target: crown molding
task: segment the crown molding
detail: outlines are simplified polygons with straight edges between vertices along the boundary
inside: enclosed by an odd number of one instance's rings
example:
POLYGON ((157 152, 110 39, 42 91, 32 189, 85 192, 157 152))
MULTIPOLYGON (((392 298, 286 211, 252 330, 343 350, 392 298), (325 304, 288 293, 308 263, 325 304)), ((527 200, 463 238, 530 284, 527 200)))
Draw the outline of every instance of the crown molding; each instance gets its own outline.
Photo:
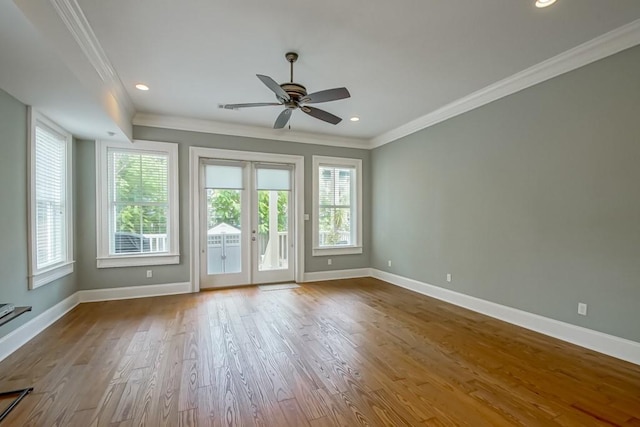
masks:
POLYGON ((369 142, 371 149, 381 146, 469 111, 560 75, 584 66, 601 59, 640 44, 640 20, 637 20, 611 31, 551 58, 497 82, 410 122, 372 138, 369 142))
POLYGON ((108 88, 120 106, 132 116, 135 112, 135 108, 115 69, 108 58, 98 39, 89 23, 80 6, 76 0, 49 0, 51 4, 66 27, 100 78, 108 88))
POLYGON ((259 127, 220 122, 209 120, 142 113, 137 113, 132 121, 134 125, 189 131, 236 136, 283 141, 341 147, 363 149, 369 149, 369 141, 365 139, 349 138, 337 136, 314 134, 283 130, 276 130, 259 127))

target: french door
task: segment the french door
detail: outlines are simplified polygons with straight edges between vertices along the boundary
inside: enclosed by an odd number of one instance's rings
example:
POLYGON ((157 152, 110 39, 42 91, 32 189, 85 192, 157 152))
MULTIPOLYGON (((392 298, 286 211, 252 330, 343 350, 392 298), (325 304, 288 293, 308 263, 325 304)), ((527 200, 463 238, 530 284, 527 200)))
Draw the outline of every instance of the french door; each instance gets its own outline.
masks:
POLYGON ((206 159, 201 161, 200 234, 200 288, 210 288, 252 284, 285 282, 294 280, 295 253, 294 246, 296 240, 293 234, 293 165, 284 164, 206 159))

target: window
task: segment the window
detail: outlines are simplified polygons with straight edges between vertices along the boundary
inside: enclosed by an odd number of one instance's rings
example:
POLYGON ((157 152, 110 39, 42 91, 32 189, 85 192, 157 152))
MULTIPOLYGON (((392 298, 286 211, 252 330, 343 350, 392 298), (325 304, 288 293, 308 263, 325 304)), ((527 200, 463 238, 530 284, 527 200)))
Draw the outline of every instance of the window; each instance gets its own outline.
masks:
POLYGON ((313 156, 313 256, 362 253, 362 179, 361 169, 362 161, 358 159, 353 159, 313 156))
POLYGON ((97 176, 97 214, 98 220, 97 245, 98 253, 97 264, 98 268, 169 264, 179 264, 178 171, 178 151, 177 144, 135 140, 134 144, 102 141, 97 143, 96 150, 97 176))
POLYGON ((29 146, 30 154, 29 185, 30 189, 29 212, 30 221, 29 226, 30 251, 29 288, 34 289, 73 272, 72 181, 72 135, 30 108, 30 138, 29 146))

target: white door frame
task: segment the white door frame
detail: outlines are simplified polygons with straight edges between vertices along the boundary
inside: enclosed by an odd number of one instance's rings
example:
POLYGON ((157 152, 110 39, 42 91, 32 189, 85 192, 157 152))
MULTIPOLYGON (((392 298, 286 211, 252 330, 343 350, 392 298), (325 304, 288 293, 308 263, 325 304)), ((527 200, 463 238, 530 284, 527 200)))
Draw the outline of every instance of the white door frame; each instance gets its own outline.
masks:
POLYGON ((288 155, 269 153, 251 152, 200 147, 190 147, 189 152, 189 208, 191 212, 190 219, 190 239, 191 243, 190 266, 191 283, 193 292, 200 292, 200 259, 201 243, 200 234, 201 230, 200 215, 201 192, 200 187, 201 176, 200 171, 200 160, 205 159, 217 159, 294 164, 295 168, 293 176, 294 200, 292 200, 294 211, 294 223, 293 230, 296 237, 295 250, 294 277, 297 282, 304 282, 304 156, 288 155))

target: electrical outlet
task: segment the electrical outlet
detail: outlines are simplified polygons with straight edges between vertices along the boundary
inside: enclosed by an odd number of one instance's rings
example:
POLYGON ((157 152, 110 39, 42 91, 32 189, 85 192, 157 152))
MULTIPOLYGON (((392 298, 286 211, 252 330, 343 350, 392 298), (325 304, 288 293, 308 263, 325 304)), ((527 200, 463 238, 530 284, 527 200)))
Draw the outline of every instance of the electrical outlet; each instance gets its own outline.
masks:
POLYGON ((583 316, 587 316, 587 304, 585 303, 578 303, 578 314, 583 316))
POLYGON ((146 273, 146 277, 148 278, 152 278, 153 275, 152 270, 147 270, 146 273))
POLYGON ((391 267, 392 265, 392 261, 390 260, 388 260, 388 267, 391 267))
POLYGON ((328 265, 332 265, 332 259, 330 258, 327 260, 328 264, 328 265))
POLYGON ((447 282, 451 282, 452 280, 452 275, 449 273, 447 273, 446 276, 446 280, 447 282))

